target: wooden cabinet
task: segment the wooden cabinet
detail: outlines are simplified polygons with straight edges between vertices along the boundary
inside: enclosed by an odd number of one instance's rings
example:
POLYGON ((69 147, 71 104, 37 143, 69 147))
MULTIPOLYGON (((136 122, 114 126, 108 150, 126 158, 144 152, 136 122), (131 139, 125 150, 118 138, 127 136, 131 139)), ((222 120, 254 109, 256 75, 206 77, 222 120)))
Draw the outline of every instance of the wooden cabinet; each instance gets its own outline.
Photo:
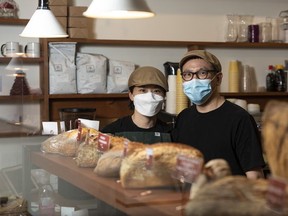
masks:
MULTIPOLYGON (((244 43, 222 42, 204 42, 182 41, 157 41, 135 40, 108 40, 86 39, 41 39, 43 50, 44 65, 43 70, 44 102, 42 120, 58 120, 59 118, 58 110, 61 108, 70 107, 80 107, 95 108, 97 109, 96 113, 97 119, 102 120, 105 124, 117 118, 132 113, 128 108, 129 99, 127 94, 71 94, 49 95, 49 67, 48 69, 49 53, 48 46, 49 42, 77 42, 77 46, 95 46, 108 47, 111 49, 123 49, 123 52, 126 52, 126 47, 140 48, 147 47, 152 47, 161 50, 167 48, 182 48, 185 50, 214 48, 229 49, 254 49, 254 48, 266 50, 267 49, 288 49, 288 44, 282 43, 244 43)), ((272 99, 288 101, 288 92, 269 92, 237 93, 232 93, 222 92, 221 94, 227 98, 234 98, 245 99, 249 103, 259 103, 262 111, 268 101, 272 99)), ((151 56, 142 56, 145 58, 151 58, 151 56)), ((151 53, 152 56, 156 54, 151 53)))
MULTIPOLYGON (((100 122, 101 127, 118 118, 125 115, 131 114, 132 111, 128 109, 129 102, 128 93, 120 94, 49 94, 49 42, 77 42, 77 48, 84 46, 87 47, 104 47, 112 50, 118 49, 123 50, 123 55, 127 54, 127 47, 136 50, 148 48, 152 48, 158 52, 148 50, 145 56, 139 58, 148 58, 148 63, 152 60, 157 61, 152 56, 158 56, 163 54, 162 60, 169 61, 168 57, 173 55, 178 57, 188 50, 197 49, 208 49, 212 48, 219 49, 261 49, 265 50, 274 49, 288 49, 288 43, 245 43, 223 42, 204 42, 182 41, 158 41, 136 40, 108 40, 67 38, 65 39, 40 39, 41 47, 41 58, 23 58, 23 62, 29 64, 35 64, 40 66, 40 76, 39 85, 42 91, 42 95, 12 96, 0 96, 0 101, 4 103, 14 101, 18 101, 20 96, 22 102, 39 102, 41 111, 40 121, 52 121, 59 120, 59 109, 72 107, 83 108, 96 108, 96 117, 100 122), (170 51, 174 49, 181 49, 181 53, 170 51)), ((288 101, 288 92, 269 92, 237 93, 232 93, 222 92, 221 94, 227 98, 234 98, 245 99, 249 103, 256 103, 260 104, 262 112, 268 101, 273 99, 285 101, 288 101)), ((25 19, 0 19, 0 25, 24 25, 29 21, 25 19)), ((11 58, 0 57, 0 64, 8 64, 11 58)), ((159 65, 165 63, 159 61, 159 65)), ((128 55, 126 61, 130 60, 128 55)))

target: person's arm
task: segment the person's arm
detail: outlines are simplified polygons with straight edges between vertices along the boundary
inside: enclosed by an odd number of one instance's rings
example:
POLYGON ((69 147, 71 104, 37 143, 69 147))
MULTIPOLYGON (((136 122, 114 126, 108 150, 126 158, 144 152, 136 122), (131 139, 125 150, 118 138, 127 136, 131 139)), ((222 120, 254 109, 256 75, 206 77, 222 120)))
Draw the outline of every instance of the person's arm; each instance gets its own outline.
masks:
POLYGON ((256 169, 248 171, 245 173, 248 179, 255 179, 264 178, 264 174, 262 169, 260 168, 258 169, 256 169))

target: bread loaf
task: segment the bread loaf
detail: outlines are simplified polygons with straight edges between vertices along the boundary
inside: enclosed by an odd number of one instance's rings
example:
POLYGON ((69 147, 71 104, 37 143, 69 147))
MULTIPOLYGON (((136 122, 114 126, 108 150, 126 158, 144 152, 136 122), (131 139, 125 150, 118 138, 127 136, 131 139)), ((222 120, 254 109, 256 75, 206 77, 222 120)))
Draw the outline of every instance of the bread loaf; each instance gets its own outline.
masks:
MULTIPOLYGON (((99 151, 98 150, 97 145, 98 147, 98 136, 96 137, 91 137, 91 135, 87 142, 85 142, 81 143, 77 151, 77 154, 75 160, 78 167, 90 167, 95 168, 98 163, 99 158, 101 157, 103 153, 99 151)), ((125 138, 121 137, 116 137, 109 135, 108 134, 110 141, 110 148, 113 148, 118 149, 122 147, 123 149, 123 145, 125 138)), ((107 167, 103 168, 106 169, 107 167)), ((107 164, 110 165, 112 164, 107 164)))
POLYGON ((81 146, 78 147, 75 159, 76 163, 78 167, 88 167, 93 168, 97 165, 98 159, 99 159, 101 154, 97 150, 97 137, 89 137, 91 138, 86 141, 86 140, 79 145, 81 146))
POLYGON ((272 175, 284 178, 288 181, 288 159, 287 161, 288 155, 288 102, 271 101, 266 105, 262 119, 262 132, 264 151, 267 157, 268 162, 272 175))
POLYGON ((99 133, 98 131, 92 128, 86 128, 82 128, 81 137, 79 142, 77 142, 78 130, 76 129, 61 133, 61 134, 54 136, 51 137, 41 143, 41 148, 42 152, 59 154, 65 156, 75 156, 77 152, 79 145, 79 143, 81 143, 85 140, 88 129, 90 130, 90 136, 93 137, 97 137, 99 133))
MULTIPOLYGON (((123 143, 116 145, 102 155, 99 159, 97 165, 94 170, 95 173, 100 176, 107 177, 119 177, 120 173, 120 169, 123 158, 124 146, 124 141, 123 143)), ((145 145, 141 143, 133 142, 129 142, 126 156, 130 155, 137 148, 141 148, 143 149, 145 145)))
POLYGON ((124 188, 137 188, 170 186, 174 185, 175 181, 172 177, 172 174, 175 170, 177 160, 177 156, 180 154, 186 155, 190 157, 197 158, 204 158, 201 152, 193 147, 182 144, 174 143, 159 143, 153 144, 146 147, 153 149, 153 158, 152 165, 148 170, 146 167, 147 157, 146 149, 140 148, 136 149, 132 154, 127 157, 123 159, 120 170, 120 177, 121 183, 124 188))
MULTIPOLYGON (((251 180, 246 177, 242 176, 228 176, 207 184, 205 185, 199 190, 194 198, 188 201, 185 207, 185 215, 188 216, 196 215, 207 216, 221 216, 226 215, 241 216, 246 215, 261 216, 288 215, 288 208, 284 208, 282 212, 280 213, 268 207, 266 198, 267 194, 268 186, 268 181, 264 179, 251 180)), ((287 198, 284 206, 288 206, 287 198)))

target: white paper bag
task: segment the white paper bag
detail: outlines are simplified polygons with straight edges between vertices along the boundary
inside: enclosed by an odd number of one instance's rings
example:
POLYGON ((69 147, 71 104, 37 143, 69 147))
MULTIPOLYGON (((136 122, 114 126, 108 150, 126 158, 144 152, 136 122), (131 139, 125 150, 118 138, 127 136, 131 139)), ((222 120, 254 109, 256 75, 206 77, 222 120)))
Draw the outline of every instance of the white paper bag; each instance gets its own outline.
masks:
POLYGON ((49 49, 50 53, 49 60, 49 82, 50 86, 49 91, 50 94, 70 94, 77 93, 76 84, 76 67, 75 63, 76 43, 49 43, 49 49))
POLYGON ((77 92, 81 94, 94 93, 106 93, 107 68, 107 58, 104 56, 100 54, 77 53, 76 61, 77 71, 77 92))
POLYGON ((130 76, 130 75, 135 69, 135 64, 130 62, 125 61, 113 60, 109 59, 109 70, 107 80, 107 93, 121 93, 128 92, 128 80, 130 76))

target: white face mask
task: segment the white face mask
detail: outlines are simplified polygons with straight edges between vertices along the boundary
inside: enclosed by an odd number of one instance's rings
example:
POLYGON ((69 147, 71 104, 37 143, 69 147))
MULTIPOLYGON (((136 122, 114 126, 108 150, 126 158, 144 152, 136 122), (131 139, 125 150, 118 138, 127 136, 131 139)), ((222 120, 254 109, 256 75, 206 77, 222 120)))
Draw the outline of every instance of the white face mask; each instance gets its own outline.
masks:
POLYGON ((138 94, 134 96, 134 105, 136 110, 142 115, 150 117, 155 115, 161 110, 164 100, 165 99, 161 96, 150 92, 149 92, 142 94, 138 94))

